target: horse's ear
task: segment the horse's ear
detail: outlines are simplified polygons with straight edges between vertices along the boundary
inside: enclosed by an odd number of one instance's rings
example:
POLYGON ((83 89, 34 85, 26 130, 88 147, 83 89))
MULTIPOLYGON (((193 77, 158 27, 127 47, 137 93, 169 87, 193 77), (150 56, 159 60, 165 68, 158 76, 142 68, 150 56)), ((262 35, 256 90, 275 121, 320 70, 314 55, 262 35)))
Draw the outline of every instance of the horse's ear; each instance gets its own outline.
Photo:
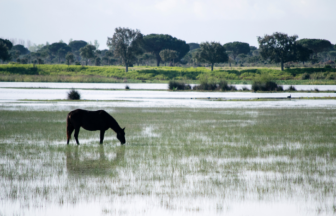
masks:
POLYGON ((121 130, 125 130, 125 126, 124 128, 121 130))

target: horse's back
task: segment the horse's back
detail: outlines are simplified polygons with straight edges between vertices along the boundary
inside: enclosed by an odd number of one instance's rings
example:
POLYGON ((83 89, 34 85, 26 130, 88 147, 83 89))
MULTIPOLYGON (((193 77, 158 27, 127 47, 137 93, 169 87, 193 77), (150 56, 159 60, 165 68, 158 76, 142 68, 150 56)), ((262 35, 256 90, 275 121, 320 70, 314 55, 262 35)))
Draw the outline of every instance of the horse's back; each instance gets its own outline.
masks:
POLYGON ((83 127, 84 129, 91 130, 96 130, 107 129, 109 124, 109 118, 111 117, 107 112, 103 110, 91 111, 79 109, 77 109, 70 112, 69 112, 67 120, 71 122, 74 126, 83 127))

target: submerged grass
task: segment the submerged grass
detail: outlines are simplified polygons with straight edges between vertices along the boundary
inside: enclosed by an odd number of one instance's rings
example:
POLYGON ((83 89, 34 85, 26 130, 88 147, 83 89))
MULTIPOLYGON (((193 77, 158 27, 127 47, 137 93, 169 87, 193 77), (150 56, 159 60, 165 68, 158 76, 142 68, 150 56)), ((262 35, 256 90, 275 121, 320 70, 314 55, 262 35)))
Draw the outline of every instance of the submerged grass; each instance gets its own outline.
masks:
MULTIPOLYGON (((113 108, 110 112, 122 127, 126 127, 127 146, 120 146, 113 131, 106 132, 104 145, 99 145, 99 132, 80 131, 79 135, 80 147, 76 146, 73 138, 70 145, 66 146, 65 126, 66 112, 56 111, 0 111, 0 195, 0 199, 12 202, 20 202, 23 208, 33 207, 38 203, 45 205, 49 203, 72 204, 106 198, 112 200, 122 198, 127 202, 135 197, 149 198, 160 200, 159 208, 177 209, 191 206, 180 200, 206 198, 214 201, 208 208, 216 208, 219 203, 235 200, 263 200, 276 201, 280 198, 296 200, 304 197, 312 201, 320 208, 320 203, 325 203, 322 208, 332 211, 333 206, 332 201, 336 190, 335 185, 336 159, 335 112, 331 109, 200 109, 178 108, 113 108)), ((205 206, 199 205, 199 211, 207 211, 205 206)))

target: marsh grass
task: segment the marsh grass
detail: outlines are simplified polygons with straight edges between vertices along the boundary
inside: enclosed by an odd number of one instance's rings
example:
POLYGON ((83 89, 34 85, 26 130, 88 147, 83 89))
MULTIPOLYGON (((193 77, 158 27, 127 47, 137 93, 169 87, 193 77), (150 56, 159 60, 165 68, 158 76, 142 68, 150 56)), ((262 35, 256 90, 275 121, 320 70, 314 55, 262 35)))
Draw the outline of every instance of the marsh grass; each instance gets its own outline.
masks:
POLYGON ((36 208, 34 202, 44 206, 50 203, 57 203, 61 206, 67 204, 75 205, 79 203, 103 199, 116 200, 121 198, 126 201, 122 206, 135 198, 158 200, 158 207, 171 211, 192 206, 182 200, 200 201, 204 198, 214 201, 207 204, 209 209, 203 204, 192 208, 206 213, 210 208, 216 209, 219 203, 248 200, 257 201, 262 200, 276 202, 281 198, 295 202, 303 197, 314 203, 313 207, 322 208, 326 211, 332 211, 333 206, 332 201, 336 190, 335 186, 336 137, 334 132, 336 115, 332 109, 207 109, 171 108, 114 108, 111 113, 126 131, 127 144, 121 147, 113 131, 108 131, 103 145, 99 145, 99 132, 92 132, 81 129, 79 135, 80 147, 76 146, 73 138, 69 146, 66 145, 65 122, 67 112, 29 111, 0 111, 0 198, 12 202, 20 202, 23 208, 36 208))

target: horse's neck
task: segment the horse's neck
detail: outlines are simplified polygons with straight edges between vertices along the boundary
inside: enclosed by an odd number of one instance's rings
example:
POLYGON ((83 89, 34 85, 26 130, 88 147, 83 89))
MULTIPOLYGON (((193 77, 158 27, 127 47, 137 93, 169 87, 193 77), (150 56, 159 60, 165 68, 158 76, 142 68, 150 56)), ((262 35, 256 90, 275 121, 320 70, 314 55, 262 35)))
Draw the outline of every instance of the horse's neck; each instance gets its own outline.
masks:
POLYGON ((116 132, 117 133, 121 130, 122 130, 118 123, 112 118, 110 121, 110 128, 116 132))

